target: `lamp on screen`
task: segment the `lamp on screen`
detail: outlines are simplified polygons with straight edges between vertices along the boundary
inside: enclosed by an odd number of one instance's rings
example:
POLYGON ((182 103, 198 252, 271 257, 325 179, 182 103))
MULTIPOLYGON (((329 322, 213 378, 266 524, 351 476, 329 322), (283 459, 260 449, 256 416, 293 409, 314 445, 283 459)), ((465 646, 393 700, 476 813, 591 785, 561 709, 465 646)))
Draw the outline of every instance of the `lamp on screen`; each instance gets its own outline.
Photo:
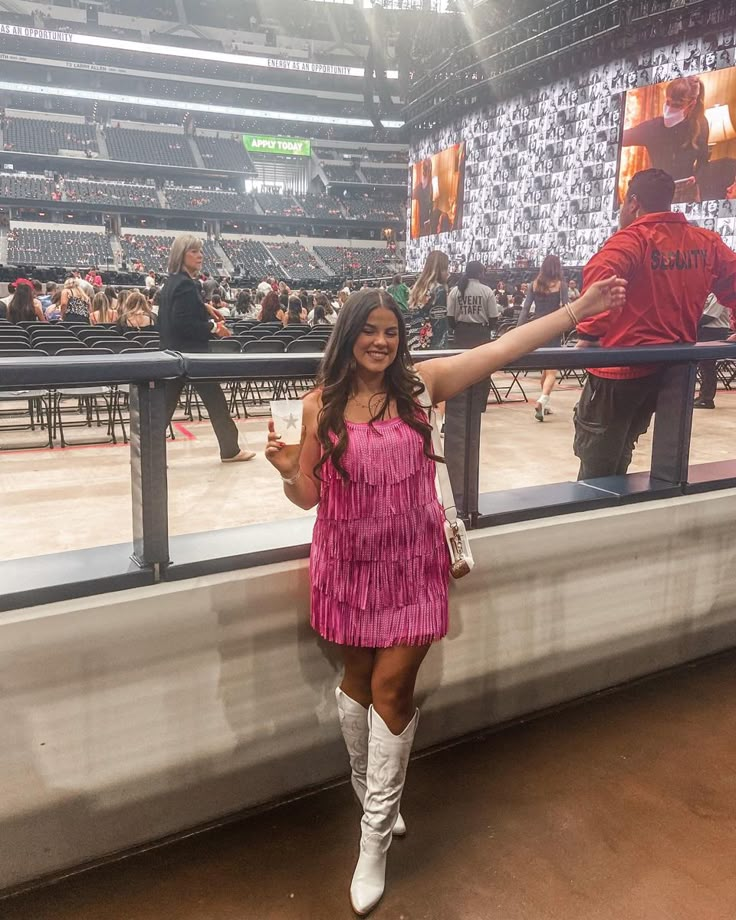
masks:
POLYGON ((728 105, 721 104, 712 107, 706 110, 705 114, 709 124, 710 130, 708 144, 713 146, 736 138, 736 132, 731 119, 728 105))

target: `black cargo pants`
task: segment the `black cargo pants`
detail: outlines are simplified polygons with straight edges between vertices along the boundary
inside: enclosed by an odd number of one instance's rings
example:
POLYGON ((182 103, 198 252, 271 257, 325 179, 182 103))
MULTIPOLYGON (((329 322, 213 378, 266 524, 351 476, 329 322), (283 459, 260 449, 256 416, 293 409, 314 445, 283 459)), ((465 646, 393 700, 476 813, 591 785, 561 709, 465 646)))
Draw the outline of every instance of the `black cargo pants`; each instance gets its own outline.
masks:
POLYGON ((581 462, 578 480, 626 474, 631 462, 634 448, 640 436, 647 432, 656 408, 657 399, 662 379, 662 371, 645 377, 630 379, 608 379, 589 374, 574 415, 575 427, 574 452, 581 462))

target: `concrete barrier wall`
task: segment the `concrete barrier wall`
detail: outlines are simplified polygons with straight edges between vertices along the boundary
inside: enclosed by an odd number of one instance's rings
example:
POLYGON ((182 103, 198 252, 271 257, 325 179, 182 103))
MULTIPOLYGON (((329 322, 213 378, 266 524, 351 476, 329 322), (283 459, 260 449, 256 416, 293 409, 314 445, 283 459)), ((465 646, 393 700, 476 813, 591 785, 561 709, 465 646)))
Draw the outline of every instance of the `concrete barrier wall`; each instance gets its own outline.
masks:
MULTIPOLYGON (((315 638, 308 624, 308 577, 306 560, 1 614, 0 630, 0 888, 8 888, 346 774, 347 761, 339 739, 332 692, 341 670, 335 651, 315 638)), ((452 587, 451 636, 430 652, 420 679, 421 720, 417 749, 736 644, 736 553, 734 545, 736 490, 502 527, 475 533, 472 541, 479 565, 470 577, 452 587)))

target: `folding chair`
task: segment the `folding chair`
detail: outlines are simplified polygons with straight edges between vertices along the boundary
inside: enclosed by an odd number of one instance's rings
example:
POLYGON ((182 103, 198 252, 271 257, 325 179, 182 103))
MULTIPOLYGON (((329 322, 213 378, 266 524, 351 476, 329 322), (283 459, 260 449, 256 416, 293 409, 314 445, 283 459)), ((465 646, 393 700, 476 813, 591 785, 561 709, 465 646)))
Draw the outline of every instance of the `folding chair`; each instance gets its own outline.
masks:
MULTIPOLYGON (((236 406, 235 400, 239 398, 247 417, 247 411, 245 401, 249 396, 256 405, 263 405, 264 401, 262 387, 269 386, 271 394, 268 398, 279 398, 276 394, 281 391, 281 384, 278 379, 254 378, 239 382, 235 396, 231 400, 231 406, 236 406)), ((264 337, 244 344, 242 348, 243 353, 279 354, 285 352, 288 342, 288 338, 264 337)))
MULTIPOLYGON (((505 392, 502 400, 508 400, 511 393, 515 386, 518 388, 521 394, 521 399, 514 401, 521 401, 528 403, 529 400, 521 382, 520 377, 525 371, 521 368, 508 367, 503 369, 504 372, 511 375, 512 379, 505 392)), ((497 389, 498 401, 501 402, 501 395, 497 389)))
MULTIPOLYGON (((9 419, 11 424, 0 425, 0 431, 20 431, 27 430, 34 432, 39 428, 46 433, 45 441, 37 446, 53 448, 51 417, 51 403, 48 391, 39 389, 17 390, 2 388, 0 392, 0 419, 9 419), (28 422, 19 422, 23 416, 27 416, 28 422), (23 412, 18 411, 23 407, 23 412)), ((37 358, 44 357, 37 352, 31 351, 18 355, 26 358, 29 354, 37 358)), ((0 359, 8 354, 0 353, 0 359)), ((16 447, 27 447, 27 443, 16 447)), ((2 449, 14 449, 12 446, 2 449)))

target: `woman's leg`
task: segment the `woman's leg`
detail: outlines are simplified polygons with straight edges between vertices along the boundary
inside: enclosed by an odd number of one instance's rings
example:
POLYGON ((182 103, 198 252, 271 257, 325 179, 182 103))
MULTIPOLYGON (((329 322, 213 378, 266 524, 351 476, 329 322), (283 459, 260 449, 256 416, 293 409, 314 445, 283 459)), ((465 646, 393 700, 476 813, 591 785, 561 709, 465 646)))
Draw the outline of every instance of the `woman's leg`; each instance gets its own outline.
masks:
MULTIPOLYGON (((368 708, 371 703, 371 679, 375 656, 375 649, 342 647, 345 670, 343 681, 336 691, 336 699, 341 730, 349 756, 351 767, 351 782, 359 802, 363 805, 366 794, 366 779, 369 729, 368 724, 368 708)), ((403 836, 406 832, 406 825, 401 815, 397 814, 393 830, 393 836, 403 836)))
POLYGON ((238 439, 238 429, 231 417, 227 403, 219 382, 213 381, 198 381, 194 383, 194 388, 201 398, 208 413, 219 444, 221 459, 230 459, 236 456, 240 450, 238 439))
POLYGON ((351 901, 355 912, 364 917, 378 902, 384 893, 386 860, 405 782, 406 772, 418 721, 418 713, 414 705, 414 688, 418 670, 430 647, 396 647, 376 650, 371 684, 373 704, 369 714, 369 738, 367 762, 367 786, 362 823, 360 854, 351 885, 351 901))
POLYGON ((418 671, 429 650, 430 645, 411 647, 400 646, 376 650, 371 682, 372 699, 374 708, 393 734, 399 735, 411 721, 415 714, 414 691, 418 671))
POLYGON ((556 370, 542 370, 541 375, 541 394, 535 405, 535 417, 538 421, 543 422, 545 415, 550 414, 550 410, 548 408, 550 400, 550 395, 554 387, 556 380, 556 370))
POLYGON ((552 392, 556 382, 556 370, 543 370, 542 387, 542 395, 549 397, 552 392))
POLYGON ((341 650, 344 664, 344 673, 340 688, 348 697, 357 702, 367 710, 372 701, 371 690, 371 679, 375 657, 375 649, 369 648, 343 646, 341 650))

